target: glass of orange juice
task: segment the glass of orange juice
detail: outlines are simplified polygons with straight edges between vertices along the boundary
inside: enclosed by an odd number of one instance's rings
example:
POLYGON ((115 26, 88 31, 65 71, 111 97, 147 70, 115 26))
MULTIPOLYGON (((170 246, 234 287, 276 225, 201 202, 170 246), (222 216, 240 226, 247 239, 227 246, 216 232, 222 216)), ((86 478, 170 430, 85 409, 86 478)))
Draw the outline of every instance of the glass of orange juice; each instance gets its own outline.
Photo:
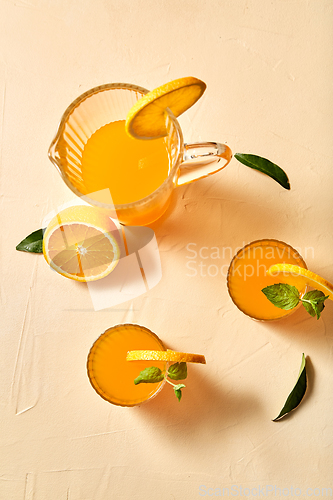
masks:
POLYGON ((128 111, 149 90, 130 84, 113 83, 96 87, 79 96, 67 109, 63 115, 56 135, 49 149, 49 158, 59 171, 64 181, 71 190, 90 204, 107 209, 112 217, 127 225, 147 225, 160 217, 167 210, 174 188, 217 172, 227 165, 232 158, 232 154, 228 146, 214 142, 185 145, 179 123, 170 111, 166 112, 166 127, 169 134, 165 137, 153 140, 139 140, 130 138, 125 131, 125 122, 128 111))
POLYGON ((139 405, 153 398, 162 388, 165 382, 134 385, 134 380, 145 367, 154 365, 162 370, 166 368, 166 363, 157 361, 138 361, 131 363, 126 360, 127 352, 131 350, 165 350, 164 345, 155 333, 144 327, 134 324, 122 324, 108 329, 96 340, 91 349, 88 356, 87 366, 88 376, 93 387, 100 396, 112 404, 122 406, 134 406, 139 405))
POLYGON ((273 239, 262 239, 250 243, 237 252, 230 264, 227 277, 227 285, 230 296, 235 305, 245 314, 256 320, 275 320, 280 319, 294 312, 296 308, 289 310, 281 309, 275 306, 269 301, 261 290, 270 285, 277 283, 287 283, 295 286, 301 294, 305 293, 304 282, 295 276, 289 275, 285 277, 281 273, 278 278, 265 274, 271 265, 279 263, 286 263, 296 265, 303 268, 307 268, 306 264, 298 252, 289 245, 283 242, 273 239))

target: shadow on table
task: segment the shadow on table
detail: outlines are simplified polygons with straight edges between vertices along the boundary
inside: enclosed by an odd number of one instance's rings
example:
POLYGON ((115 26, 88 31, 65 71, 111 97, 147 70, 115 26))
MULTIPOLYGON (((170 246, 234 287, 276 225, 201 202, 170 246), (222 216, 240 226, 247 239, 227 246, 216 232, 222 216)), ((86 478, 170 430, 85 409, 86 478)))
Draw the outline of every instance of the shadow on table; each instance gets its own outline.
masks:
POLYGON ((216 225, 216 229, 223 228, 227 234, 238 235, 243 239, 250 241, 257 239, 259 233, 263 237, 277 237, 277 234, 267 234, 267 228, 275 228, 275 232, 279 233, 279 228, 277 216, 277 205, 275 199, 260 201, 254 193, 246 190, 240 191, 236 184, 233 189, 222 185, 218 186, 212 183, 213 177, 174 189, 169 207, 163 216, 150 225, 157 235, 166 227, 173 238, 177 238, 183 234, 182 226, 186 224, 187 234, 193 229, 194 234, 198 234, 198 228, 205 233, 205 226, 212 227, 216 225), (189 221, 193 221, 193 228, 187 226, 189 221), (183 219, 186 214, 186 221, 183 219))
POLYGON ((178 401, 171 386, 167 383, 160 393, 152 401, 137 408, 143 418, 150 419, 164 429, 167 434, 179 439, 179 430, 182 429, 182 435, 191 435, 193 439, 197 439, 212 431, 223 434, 224 430, 237 425, 244 420, 255 419, 260 420, 261 404, 256 398, 255 394, 248 391, 227 388, 227 379, 209 379, 205 374, 206 365, 196 366, 188 363, 188 379, 178 382, 185 384, 181 401, 178 401))
POLYGON ((291 339, 296 348, 298 348, 300 353, 304 350, 305 345, 306 349, 305 355, 309 354, 313 351, 320 353, 325 357, 327 350, 327 336, 331 334, 331 327, 333 320, 333 306, 331 302, 327 301, 328 302, 319 320, 309 315, 302 305, 290 316, 277 321, 261 323, 262 327, 272 334, 286 338, 291 339))

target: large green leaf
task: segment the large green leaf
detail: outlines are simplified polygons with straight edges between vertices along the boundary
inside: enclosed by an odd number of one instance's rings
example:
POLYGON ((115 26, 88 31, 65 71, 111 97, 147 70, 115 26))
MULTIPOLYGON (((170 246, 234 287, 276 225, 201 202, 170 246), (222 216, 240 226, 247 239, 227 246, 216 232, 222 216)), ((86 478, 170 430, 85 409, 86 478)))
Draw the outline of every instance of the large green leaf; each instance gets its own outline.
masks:
POLYGON ((249 167, 257 170, 267 175, 272 178, 282 186, 286 189, 290 190, 290 184, 287 176, 285 172, 280 167, 269 160, 256 155, 250 154, 244 154, 236 153, 234 156, 238 161, 245 165, 249 167))
POLYGON ((281 411, 277 417, 272 421, 277 421, 290 412, 298 407, 302 400, 305 394, 307 387, 306 364, 304 353, 302 355, 302 361, 298 378, 296 384, 293 389, 289 395, 281 411))
POLYGON ((44 230, 40 229, 33 232, 24 239, 16 246, 16 250, 34 253, 43 253, 43 231, 44 230))

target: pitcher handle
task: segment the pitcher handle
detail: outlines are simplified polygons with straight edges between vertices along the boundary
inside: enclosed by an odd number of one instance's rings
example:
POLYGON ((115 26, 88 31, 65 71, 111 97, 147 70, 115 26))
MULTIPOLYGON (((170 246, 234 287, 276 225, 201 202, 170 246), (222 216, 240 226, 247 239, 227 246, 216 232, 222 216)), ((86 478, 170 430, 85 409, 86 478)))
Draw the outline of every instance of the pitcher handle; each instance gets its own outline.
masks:
POLYGON ((176 185, 180 186, 208 176, 223 169, 230 161, 232 157, 232 153, 229 147, 226 145, 214 142, 201 143, 185 144, 184 161, 180 164, 179 173, 176 185))

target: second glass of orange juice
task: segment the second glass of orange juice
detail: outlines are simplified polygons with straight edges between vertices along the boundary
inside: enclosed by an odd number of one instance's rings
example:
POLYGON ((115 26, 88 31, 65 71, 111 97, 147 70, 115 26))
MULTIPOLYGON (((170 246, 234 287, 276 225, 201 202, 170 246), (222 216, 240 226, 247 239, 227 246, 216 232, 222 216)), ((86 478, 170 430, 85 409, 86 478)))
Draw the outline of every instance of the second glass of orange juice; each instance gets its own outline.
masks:
POLYGON ((275 306, 269 301, 261 290, 270 285, 277 283, 286 283, 296 286, 301 294, 305 292, 304 283, 299 278, 291 276, 285 277, 281 274, 276 278, 265 274, 271 265, 279 263, 287 263, 307 268, 306 264, 298 252, 289 245, 283 242, 272 239, 264 239, 255 241, 245 246, 236 254, 231 262, 228 272, 227 283, 229 293, 232 300, 239 309, 245 314, 254 319, 261 320, 274 320, 282 318, 292 313, 296 309, 288 310, 281 309, 275 306))
POLYGON ((163 343, 155 334, 145 327, 133 324, 122 324, 108 329, 95 341, 89 353, 87 364, 88 376, 93 387, 102 398, 113 404, 121 406, 135 406, 151 399, 161 390, 165 382, 134 385, 134 380, 142 370, 153 365, 163 370, 167 367, 165 362, 151 361, 138 361, 131 363, 126 360, 127 352, 131 350, 165 350, 163 343))

